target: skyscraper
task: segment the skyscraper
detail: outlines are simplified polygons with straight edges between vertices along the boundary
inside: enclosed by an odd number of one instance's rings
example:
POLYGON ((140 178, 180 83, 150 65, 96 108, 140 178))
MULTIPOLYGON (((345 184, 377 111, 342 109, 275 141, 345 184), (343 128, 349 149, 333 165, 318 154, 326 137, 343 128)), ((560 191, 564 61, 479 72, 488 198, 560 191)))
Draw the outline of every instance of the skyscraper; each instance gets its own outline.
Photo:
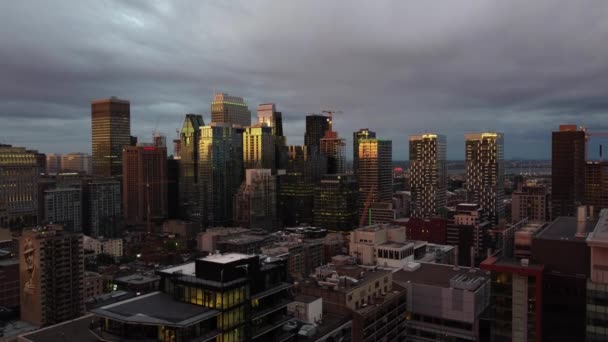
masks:
POLYGON ((199 165, 199 148, 201 133, 201 128, 204 124, 202 115, 192 114, 186 114, 185 119, 180 134, 180 149, 179 172, 179 206, 180 216, 185 219, 193 221, 198 221, 200 217, 200 200, 199 165))
POLYGON ((167 176, 166 172, 167 162, 167 154, 166 147, 158 147, 150 145, 141 145, 135 146, 128 146, 123 149, 123 187, 122 198, 123 212, 125 219, 129 222, 139 224, 146 222, 150 218, 165 218, 167 215, 167 176))
POLYGON ((202 127, 199 151, 199 166, 201 222, 204 227, 217 226, 230 226, 233 218, 233 199, 243 179, 243 141, 242 134, 243 130, 224 123, 212 123, 208 126, 202 127))
POLYGON ((439 215, 442 208, 445 208, 447 204, 447 176, 446 153, 446 138, 442 135, 428 133, 419 135, 410 135, 409 140, 410 176, 411 193, 412 197, 411 204, 412 205, 411 212, 413 217, 428 218, 439 215))
POLYGON ((82 172, 86 174, 91 174, 91 156, 85 153, 69 153, 61 156, 61 171, 82 172))
POLYGON ((321 154, 327 158, 327 174, 341 174, 345 173, 346 165, 346 143, 343 138, 339 138, 337 132, 331 131, 326 131, 325 136, 320 141, 320 148, 321 154))
POLYGON ((258 123, 265 124, 272 129, 272 134, 275 136, 283 136, 282 113, 277 111, 274 103, 259 104, 257 108, 258 123))
POLYGON ((126 100, 121 100, 115 97, 105 99, 95 100, 91 102, 92 118, 92 155, 93 173, 97 176, 110 177, 122 174, 122 152, 124 147, 131 144, 130 127, 130 103, 126 100))
POLYGON ((246 178, 235 197, 234 204, 234 224, 243 227, 261 229, 272 231, 278 229, 277 210, 277 195, 276 176, 273 176, 270 169, 246 169, 246 178))
POLYGON ((63 225, 65 230, 73 232, 82 232, 82 192, 80 188, 73 188, 68 187, 64 188, 59 188, 45 191, 45 216, 46 222, 63 225))
POLYGON ((376 138, 376 132, 371 131, 367 128, 363 128, 353 133, 353 171, 356 175, 358 171, 358 157, 359 159, 358 153, 359 147, 358 149, 360 139, 372 139, 376 138))
POLYGON ((275 169, 285 169, 287 162, 287 154, 286 139, 283 135, 282 113, 276 111, 275 103, 267 103, 265 104, 261 104, 257 106, 258 123, 267 125, 272 128, 272 133, 274 137, 275 151, 275 169))
POLYGON ((316 151, 320 151, 320 140, 325 136, 325 132, 329 129, 329 118, 326 116, 313 114, 306 116, 306 127, 304 143, 307 148, 308 154, 312 153, 316 151))
POLYGON ((37 162, 38 151, 27 150, 22 147, 14 147, 10 145, 4 145, 0 144, 0 227, 18 227, 29 224, 36 224, 36 218, 38 214, 38 181, 41 170, 37 162))
POLYGON ((19 240, 19 245, 21 296, 21 319, 36 325, 47 325, 54 324, 82 316, 84 309, 83 283, 84 271, 84 261, 83 238, 82 234, 72 233, 62 230, 60 225, 52 225, 41 228, 24 231, 19 240))
POLYGON ((359 188, 359 210, 361 217, 365 217, 363 222, 368 222, 369 216, 369 211, 373 203, 383 202, 390 203, 392 199, 392 141, 380 139, 366 139, 359 142, 358 150, 359 170, 357 175, 359 188))
POLYGON ((248 108, 242 97, 232 96, 224 93, 215 94, 211 106, 211 122, 216 123, 225 123, 239 125, 243 127, 250 126, 251 124, 251 113, 248 108))
POLYGON ((319 152, 308 153, 307 146, 287 146, 288 156, 286 174, 278 176, 279 190, 279 216, 281 216, 284 226, 291 227, 306 223, 312 225, 313 219, 314 190, 316 184, 321 178, 327 168, 326 159, 321 156, 319 152))
POLYGON ((504 151, 503 134, 494 132, 485 132, 482 133, 465 134, 466 161, 466 187, 468 194, 468 202, 471 203, 479 204, 484 214, 490 222, 497 224, 505 217, 504 206, 504 151))
POLYGON ((358 211, 359 191, 356 180, 353 175, 347 174, 333 174, 323 176, 321 183, 315 188, 314 211, 314 225, 323 228, 334 231, 350 231, 357 227, 359 218, 358 211))
POLYGON ((584 183, 586 155, 586 134, 583 130, 579 130, 576 125, 561 125, 558 132, 552 132, 552 217, 556 218, 560 216, 575 216, 576 212, 576 208, 583 200, 585 187, 584 183))
POLYGON ((243 134, 243 161, 245 169, 256 169, 254 168, 271 169, 275 173, 276 169, 275 156, 276 158, 275 143, 275 139, 272 133, 272 128, 267 126, 264 124, 256 124, 255 126, 245 128, 243 134))

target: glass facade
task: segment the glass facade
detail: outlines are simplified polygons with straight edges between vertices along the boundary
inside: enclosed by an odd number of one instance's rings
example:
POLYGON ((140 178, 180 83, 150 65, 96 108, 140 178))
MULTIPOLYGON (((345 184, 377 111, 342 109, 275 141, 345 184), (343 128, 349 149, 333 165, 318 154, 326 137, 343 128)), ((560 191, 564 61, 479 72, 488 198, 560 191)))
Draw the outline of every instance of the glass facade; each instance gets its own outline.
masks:
POLYGON ((364 139, 376 139, 376 132, 371 131, 367 128, 363 128, 358 131, 353 133, 353 170, 356 175, 359 167, 358 165, 359 155, 358 156, 359 144, 359 140, 364 139))
POLYGON ((243 161, 245 169, 253 169, 257 168, 266 169, 271 169, 274 175, 276 169, 275 152, 275 139, 272 134, 272 128, 264 126, 257 126, 255 127, 247 127, 243 133, 243 161))
POLYGON ((306 127, 304 143, 307 148, 307 152, 310 154, 314 152, 320 152, 320 140, 325 136, 325 132, 329 129, 329 118, 325 116, 321 115, 307 115, 306 118, 306 127))
POLYGON ((201 136, 199 148, 199 170, 200 190, 201 222, 203 226, 230 226, 233 218, 233 199, 243 181, 243 150, 242 129, 235 128, 227 124, 212 124, 201 128, 201 136))
POLYGON ((368 212, 362 212, 369 209, 370 204, 376 202, 390 202, 392 197, 392 141, 388 140, 374 139, 365 139, 359 141, 359 146, 358 154, 359 156, 357 178, 359 189, 359 206, 360 214, 365 216, 364 220, 368 223, 368 212), (367 203, 370 199, 371 203, 367 203))
POLYGON ((200 216, 200 207, 199 203, 200 199, 199 190, 199 176, 198 167, 199 157, 200 129, 204 124, 202 115, 190 114, 187 113, 180 133, 180 150, 179 173, 179 206, 180 216, 185 219, 196 222, 200 216))
POLYGON ((91 105, 92 115, 92 158, 93 174, 97 176, 108 177, 116 176, 122 174, 122 151, 124 147, 131 145, 130 126, 130 102, 112 97, 112 98, 93 101, 91 105))
POLYGON ((315 188, 314 211, 314 225, 326 229, 336 231, 348 231, 353 229, 357 226, 358 220, 358 195, 359 195, 357 183, 353 175, 341 174, 343 175, 327 175, 323 177, 319 186, 315 188))

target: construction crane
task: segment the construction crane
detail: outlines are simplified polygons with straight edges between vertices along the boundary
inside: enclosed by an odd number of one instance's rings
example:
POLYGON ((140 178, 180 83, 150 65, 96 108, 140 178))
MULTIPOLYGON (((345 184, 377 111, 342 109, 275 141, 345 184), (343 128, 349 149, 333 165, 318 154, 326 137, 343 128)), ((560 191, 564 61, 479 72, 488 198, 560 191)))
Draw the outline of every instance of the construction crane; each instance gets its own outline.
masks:
POLYGON ((328 119, 329 127, 328 131, 332 131, 332 127, 333 117, 334 114, 339 114, 343 113, 342 111, 338 110, 323 110, 322 113, 324 113, 328 114, 329 120, 328 119))

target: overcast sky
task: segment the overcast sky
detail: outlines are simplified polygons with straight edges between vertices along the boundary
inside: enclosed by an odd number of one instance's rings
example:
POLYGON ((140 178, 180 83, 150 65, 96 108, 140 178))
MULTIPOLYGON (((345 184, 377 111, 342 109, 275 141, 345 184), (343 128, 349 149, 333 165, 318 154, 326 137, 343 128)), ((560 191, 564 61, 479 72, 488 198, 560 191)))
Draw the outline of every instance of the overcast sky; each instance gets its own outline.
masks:
POLYGON ((207 123, 214 90, 244 97, 255 117, 255 107, 262 102, 275 102, 283 115, 288 144, 302 144, 305 114, 333 108, 345 112, 334 120, 334 127, 348 142, 350 160, 353 130, 368 126, 381 137, 393 140, 393 159, 407 159, 407 135, 430 131, 448 136, 448 158, 464 159, 464 133, 482 130, 504 131, 506 158, 550 158, 550 133, 561 123, 575 123, 596 131, 608 131, 608 1, 511 0, 507 1, 249 1, 101 1, 1 1, 0 9, 0 142, 60 153, 80 151, 90 153, 90 100, 114 95, 131 101, 131 131, 142 141, 149 141, 155 127, 173 140, 186 112, 202 113, 207 123))

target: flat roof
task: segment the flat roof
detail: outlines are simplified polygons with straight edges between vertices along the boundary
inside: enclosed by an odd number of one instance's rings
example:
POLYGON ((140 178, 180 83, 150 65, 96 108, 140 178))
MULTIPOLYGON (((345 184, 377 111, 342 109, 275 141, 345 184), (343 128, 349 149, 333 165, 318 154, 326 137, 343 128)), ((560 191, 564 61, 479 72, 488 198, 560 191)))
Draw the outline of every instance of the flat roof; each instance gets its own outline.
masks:
POLYGON ((188 326, 195 323, 218 315, 219 311, 210 309, 202 306, 182 302, 174 300, 170 295, 160 292, 151 293, 91 310, 91 312, 97 315, 126 322, 140 324, 180 326, 188 326))
POLYGON ((459 275, 470 277, 480 277, 487 281, 491 278, 488 272, 479 269, 464 267, 456 267, 452 265, 429 263, 422 263, 421 261, 419 268, 412 271, 408 271, 403 269, 393 273, 393 281, 403 286, 408 282, 446 288, 451 288, 450 280, 459 275))
POLYGON ((184 264, 167 268, 159 270, 161 271, 159 272, 171 274, 177 272, 184 275, 194 276, 196 275, 195 268, 195 262, 191 262, 184 264))
POLYGON ((95 316, 89 314, 78 318, 27 333, 20 336, 21 340, 35 342, 48 342, 67 341, 90 342, 97 342, 101 340, 90 330, 90 325, 95 316))
POLYGON ((396 242, 390 241, 388 241, 378 245, 378 247, 395 248, 400 248, 411 245, 414 246, 415 244, 415 242, 414 241, 396 242))
MULTIPOLYGON (((586 237, 576 237, 577 227, 577 217, 572 217, 560 216, 550 223, 543 229, 538 232, 535 237, 538 239, 551 240, 580 241, 585 241, 586 237)), ((586 220, 585 228, 585 232, 588 233, 592 232, 594 228, 594 223, 590 220, 586 220)))
POLYGON ((248 259, 252 257, 252 255, 250 255, 239 253, 228 253, 224 254, 212 254, 206 257, 200 259, 198 260, 202 260, 221 264, 225 264, 241 260, 248 259))
POLYGON ((294 301, 296 301, 306 303, 311 303, 321 298, 321 297, 310 296, 310 295, 299 294, 294 297, 294 301))
POLYGON ((155 281, 160 279, 160 277, 155 275, 149 275, 138 273, 134 273, 136 274, 133 274, 121 277, 114 279, 117 281, 133 284, 144 284, 150 282, 155 281))

